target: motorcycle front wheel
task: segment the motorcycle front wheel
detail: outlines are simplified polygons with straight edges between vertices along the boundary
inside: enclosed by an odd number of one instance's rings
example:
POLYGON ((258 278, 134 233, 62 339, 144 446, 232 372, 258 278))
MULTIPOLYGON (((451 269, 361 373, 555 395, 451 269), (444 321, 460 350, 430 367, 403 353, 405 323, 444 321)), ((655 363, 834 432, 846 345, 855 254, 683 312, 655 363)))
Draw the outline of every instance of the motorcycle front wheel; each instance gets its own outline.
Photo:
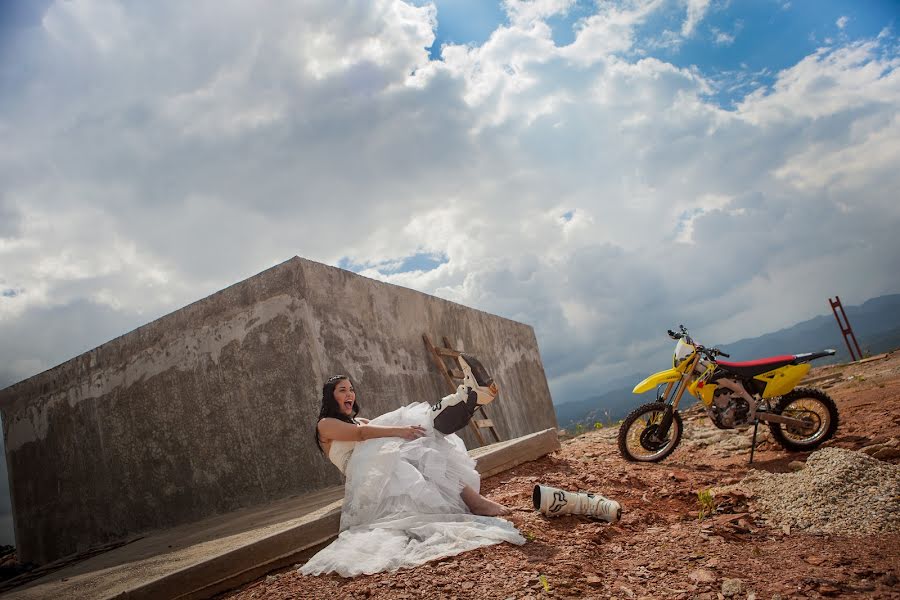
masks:
POLYGON ((773 422, 769 423, 770 431, 777 442, 785 449, 791 451, 811 451, 833 436, 838 426, 838 412, 834 401, 823 391, 813 388, 797 388, 781 398, 773 409, 774 413, 804 421, 805 426, 792 426, 773 422))
POLYGON ((618 434, 618 448, 623 457, 627 460, 635 462, 659 462, 671 454, 675 449, 681 440, 683 429, 682 419, 679 413, 675 410, 671 423, 665 435, 661 435, 659 428, 667 407, 665 403, 657 402, 643 405, 631 412, 621 424, 618 434))

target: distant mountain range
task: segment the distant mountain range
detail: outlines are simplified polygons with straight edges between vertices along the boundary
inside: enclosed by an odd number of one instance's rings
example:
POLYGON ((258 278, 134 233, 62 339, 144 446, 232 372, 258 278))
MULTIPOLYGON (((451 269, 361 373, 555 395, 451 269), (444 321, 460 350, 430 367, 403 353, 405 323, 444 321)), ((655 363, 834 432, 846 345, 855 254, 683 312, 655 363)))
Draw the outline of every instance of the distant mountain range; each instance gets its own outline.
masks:
MULTIPOLYGON (((749 360, 780 354, 794 354, 832 348, 838 351, 835 357, 816 361, 817 366, 851 360, 847 348, 833 315, 828 313, 775 332, 726 344, 719 344, 720 348, 731 355, 731 361, 749 360)), ((858 306, 844 306, 845 311, 864 356, 882 353, 900 347, 900 293, 873 298, 858 306)), ((630 391, 647 374, 635 375, 626 386, 612 389, 585 399, 555 406, 559 427, 570 429, 579 424, 591 429, 596 422, 606 423, 618 421, 639 405, 653 400, 653 392, 637 397, 630 391)))

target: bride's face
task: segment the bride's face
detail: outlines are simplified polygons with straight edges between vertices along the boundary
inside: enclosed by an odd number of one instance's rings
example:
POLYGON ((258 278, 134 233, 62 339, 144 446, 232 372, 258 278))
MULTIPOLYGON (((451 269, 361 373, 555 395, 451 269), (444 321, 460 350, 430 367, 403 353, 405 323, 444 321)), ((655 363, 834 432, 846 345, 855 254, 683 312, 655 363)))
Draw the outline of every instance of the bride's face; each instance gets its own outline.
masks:
POLYGON ((352 416, 353 411, 353 407, 355 403, 355 393, 352 384, 348 379, 343 379, 335 386, 334 393, 334 398, 340 412, 348 416, 352 416))

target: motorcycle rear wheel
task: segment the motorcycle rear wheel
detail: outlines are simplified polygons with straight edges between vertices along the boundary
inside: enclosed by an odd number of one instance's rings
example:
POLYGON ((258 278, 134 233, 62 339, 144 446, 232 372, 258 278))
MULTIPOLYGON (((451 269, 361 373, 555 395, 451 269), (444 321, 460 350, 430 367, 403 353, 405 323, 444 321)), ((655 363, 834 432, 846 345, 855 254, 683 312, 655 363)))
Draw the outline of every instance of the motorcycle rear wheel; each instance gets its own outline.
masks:
POLYGON ((662 402, 643 404, 630 413, 624 420, 620 426, 618 434, 618 447, 620 452, 625 459, 634 462, 658 462, 664 459, 674 451, 680 442, 683 431, 683 425, 681 416, 676 409, 673 414, 672 422, 665 438, 660 438, 656 430, 668 406, 662 402))
POLYGON ((781 398, 773 409, 773 413, 805 420, 809 425, 803 428, 793 427, 779 423, 770 422, 769 427, 773 437, 785 449, 791 451, 808 451, 813 450, 832 437, 838 427, 838 412, 834 401, 823 391, 813 388, 797 388, 781 398))

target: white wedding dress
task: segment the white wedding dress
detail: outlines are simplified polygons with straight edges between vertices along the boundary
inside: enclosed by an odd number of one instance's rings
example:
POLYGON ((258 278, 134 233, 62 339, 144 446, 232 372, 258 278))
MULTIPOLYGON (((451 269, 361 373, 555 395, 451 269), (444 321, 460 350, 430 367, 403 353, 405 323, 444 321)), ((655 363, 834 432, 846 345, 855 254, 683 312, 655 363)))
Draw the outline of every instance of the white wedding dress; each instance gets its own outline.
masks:
POLYGON ((387 426, 420 425, 426 428, 426 436, 412 441, 394 437, 373 439, 362 442, 332 442, 328 456, 346 476, 345 492, 338 539, 310 559, 299 571, 305 575, 335 572, 344 577, 388 571, 419 565, 435 559, 454 555, 479 547, 507 541, 516 544, 524 544, 525 540, 511 523, 501 518, 477 516, 470 513, 459 494, 465 485, 479 491, 480 481, 474 461, 466 452, 464 444, 458 436, 436 433, 432 428, 429 403, 415 403, 372 419, 371 424, 387 426))

